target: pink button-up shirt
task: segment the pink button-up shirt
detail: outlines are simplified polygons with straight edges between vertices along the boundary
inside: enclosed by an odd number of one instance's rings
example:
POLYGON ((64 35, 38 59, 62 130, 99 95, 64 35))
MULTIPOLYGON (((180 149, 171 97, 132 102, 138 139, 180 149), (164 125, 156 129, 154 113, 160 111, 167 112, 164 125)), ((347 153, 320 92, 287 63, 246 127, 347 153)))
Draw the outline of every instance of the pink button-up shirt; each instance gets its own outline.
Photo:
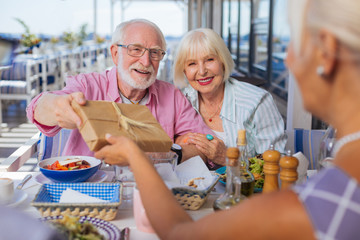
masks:
MULTIPOLYGON (((192 106, 180 91, 173 85, 164 81, 156 80, 154 84, 149 87, 149 96, 146 105, 172 140, 178 136, 191 132, 195 132, 208 134, 214 134, 203 121, 200 115, 196 113, 192 106)), ((82 92, 87 100, 104 100, 109 101, 122 102, 118 89, 117 82, 117 71, 115 66, 113 69, 100 73, 80 74, 76 76, 69 77, 66 82, 66 87, 62 90, 49 92, 54 94, 61 95, 69 94, 75 92, 82 92)), ((82 137, 78 129, 74 129, 71 133, 64 149, 62 155, 74 155, 93 156, 94 154, 88 147, 82 137)), ((27 108, 27 116, 38 128, 42 132, 48 136, 54 136, 61 128, 58 126, 49 126, 43 125, 34 120, 34 111, 38 100, 43 93, 34 98, 27 108)))

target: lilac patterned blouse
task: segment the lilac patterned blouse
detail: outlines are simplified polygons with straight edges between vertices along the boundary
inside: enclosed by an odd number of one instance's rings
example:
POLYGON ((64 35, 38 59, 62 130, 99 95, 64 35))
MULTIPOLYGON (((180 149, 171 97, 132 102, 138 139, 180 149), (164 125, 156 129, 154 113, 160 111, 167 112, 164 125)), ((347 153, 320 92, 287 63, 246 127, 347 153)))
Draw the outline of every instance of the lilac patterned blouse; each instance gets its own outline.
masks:
POLYGON ((312 222, 313 227, 315 231, 315 237, 318 239, 324 239, 328 240, 332 239, 349 240, 360 239, 360 186, 356 180, 350 177, 341 169, 337 167, 331 167, 323 170, 303 184, 294 186, 293 189, 306 209, 309 216, 312 222))

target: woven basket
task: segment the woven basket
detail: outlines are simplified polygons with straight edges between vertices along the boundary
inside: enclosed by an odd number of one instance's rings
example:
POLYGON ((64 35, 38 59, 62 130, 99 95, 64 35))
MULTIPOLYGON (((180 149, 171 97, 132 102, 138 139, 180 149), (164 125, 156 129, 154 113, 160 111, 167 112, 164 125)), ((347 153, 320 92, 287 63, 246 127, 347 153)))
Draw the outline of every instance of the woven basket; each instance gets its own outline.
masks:
POLYGON ((197 210, 201 208, 207 199, 209 194, 217 183, 221 177, 217 177, 211 185, 207 188, 203 190, 199 190, 187 188, 179 188, 181 187, 171 189, 174 195, 177 200, 185 210, 197 210))
POLYGON ((35 198, 31 203, 40 213, 44 217, 65 215, 94 217, 108 221, 115 218, 119 207, 121 203, 121 199, 122 185, 119 183, 53 183, 49 184, 44 184, 39 190, 35 198), (76 191, 106 200, 110 201, 106 203, 59 203, 59 200, 63 191, 67 189, 68 187, 76 191))

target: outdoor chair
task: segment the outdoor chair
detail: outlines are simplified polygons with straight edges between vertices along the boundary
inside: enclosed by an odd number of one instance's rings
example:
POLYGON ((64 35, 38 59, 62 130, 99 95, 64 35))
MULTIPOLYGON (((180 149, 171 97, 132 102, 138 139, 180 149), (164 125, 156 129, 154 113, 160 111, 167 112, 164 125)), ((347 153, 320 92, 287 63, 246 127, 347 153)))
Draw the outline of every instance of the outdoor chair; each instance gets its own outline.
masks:
POLYGON ((6 104, 15 100, 26 100, 27 104, 29 104, 32 98, 37 95, 40 91, 40 77, 39 70, 41 63, 40 61, 27 59, 28 60, 18 62, 14 62, 10 68, 6 70, 1 72, 0 81, 0 132, 1 134, 2 112, 3 103, 5 107, 6 104))

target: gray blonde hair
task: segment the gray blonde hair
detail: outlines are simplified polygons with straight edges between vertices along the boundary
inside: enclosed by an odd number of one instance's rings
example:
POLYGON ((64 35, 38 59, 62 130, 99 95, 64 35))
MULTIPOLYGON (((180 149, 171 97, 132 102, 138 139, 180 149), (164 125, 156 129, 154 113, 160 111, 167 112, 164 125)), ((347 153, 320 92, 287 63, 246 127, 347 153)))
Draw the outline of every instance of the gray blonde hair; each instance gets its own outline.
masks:
POLYGON ((291 0, 289 6, 290 22, 292 30, 292 39, 295 48, 295 52, 301 48, 300 43, 296 42, 301 40, 302 34, 304 27, 307 27, 315 32, 321 29, 325 29, 335 35, 339 42, 350 49, 354 50, 356 54, 360 54, 360 1, 356 0, 309 0, 305 1, 301 0, 291 0))
POLYGON ((132 20, 126 21, 119 24, 116 28, 112 36, 112 40, 111 44, 115 44, 123 42, 125 38, 126 28, 132 24, 138 23, 142 23, 154 28, 154 29, 160 38, 161 42, 161 48, 164 50, 166 50, 166 42, 163 34, 159 28, 156 24, 148 20, 144 19, 134 19, 132 20))
POLYGON ((200 29, 195 29, 186 33, 180 42, 177 49, 176 55, 174 61, 174 73, 173 71, 174 83, 179 87, 184 87, 189 84, 184 73, 185 65, 187 59, 192 58, 196 58, 200 53, 207 54, 213 54, 218 56, 224 67, 224 81, 228 79, 230 75, 234 68, 234 63, 230 53, 222 38, 217 34, 214 30, 206 28, 198 28, 200 29))

